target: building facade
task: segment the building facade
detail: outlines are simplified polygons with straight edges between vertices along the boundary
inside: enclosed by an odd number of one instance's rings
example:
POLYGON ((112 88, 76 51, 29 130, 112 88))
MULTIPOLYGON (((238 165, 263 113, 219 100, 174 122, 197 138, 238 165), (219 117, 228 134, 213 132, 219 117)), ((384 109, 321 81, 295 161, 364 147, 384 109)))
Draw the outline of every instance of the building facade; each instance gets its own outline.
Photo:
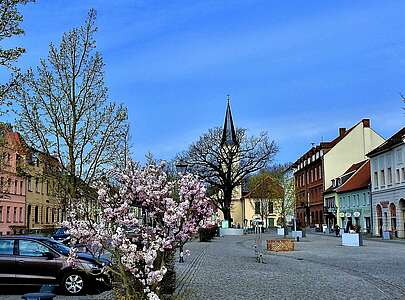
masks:
POLYGON ((367 160, 353 165, 341 176, 335 179, 331 186, 325 193, 325 210, 328 211, 328 227, 333 228, 337 224, 340 228, 344 229, 349 222, 359 228, 362 233, 371 233, 372 229, 371 210, 370 185, 370 164, 369 160, 367 160))
POLYGON ((0 136, 1 140, 0 149, 1 156, 0 161, 0 235, 4 235, 13 234, 21 231, 25 226, 25 211, 26 199, 25 180, 19 173, 20 162, 24 151, 23 143, 19 134, 12 131, 11 127, 4 124, 0 124, 0 136))
MULTIPOLYGON (((339 177, 354 164, 358 163, 367 159, 366 154, 383 143, 384 139, 371 128, 369 119, 364 119, 349 129, 343 128, 339 128, 339 136, 330 142, 323 142, 318 145, 313 147, 296 161, 293 166, 296 189, 296 216, 303 225, 310 226, 320 226, 325 223, 325 217, 330 213, 324 210, 325 203, 327 202, 324 196, 325 191, 331 188, 335 179, 339 177)), ((325 196, 330 198, 330 194, 325 196)))
POLYGON ((35 232, 52 231, 62 220, 62 212, 61 203, 59 200, 58 185, 55 175, 58 169, 58 163, 55 158, 30 148, 26 158, 26 163, 24 168, 27 182, 26 201, 26 227, 29 232, 35 232))
POLYGON ((382 236, 384 231, 390 231, 394 237, 405 238, 405 141, 405 128, 403 128, 395 134, 383 144, 368 154, 370 158, 371 164, 372 198, 372 214, 374 222, 373 231, 376 236, 382 236))

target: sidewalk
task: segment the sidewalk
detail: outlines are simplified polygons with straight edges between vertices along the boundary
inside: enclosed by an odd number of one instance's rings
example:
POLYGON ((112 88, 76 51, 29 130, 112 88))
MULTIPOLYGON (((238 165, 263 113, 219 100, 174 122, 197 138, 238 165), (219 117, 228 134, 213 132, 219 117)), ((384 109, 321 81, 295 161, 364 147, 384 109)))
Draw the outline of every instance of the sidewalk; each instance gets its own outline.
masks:
MULTIPOLYGON (((384 240, 380 237, 371 237, 363 236, 363 240, 374 241, 379 242, 392 243, 405 244, 405 239, 398 239, 384 240)), ((312 232, 307 232, 306 235, 310 234, 324 236, 335 237, 337 236, 333 233, 312 232)))

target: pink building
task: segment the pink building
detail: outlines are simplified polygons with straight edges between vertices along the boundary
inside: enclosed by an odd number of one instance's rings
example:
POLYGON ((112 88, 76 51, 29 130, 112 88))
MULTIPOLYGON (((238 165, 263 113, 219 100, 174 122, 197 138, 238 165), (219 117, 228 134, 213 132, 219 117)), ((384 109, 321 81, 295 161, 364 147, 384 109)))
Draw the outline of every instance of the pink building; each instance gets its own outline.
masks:
POLYGON ((2 156, 0 158, 0 235, 12 234, 19 231, 25 227, 25 208, 26 200, 25 181, 23 177, 19 176, 18 171, 19 162, 22 158, 22 154, 24 151, 23 143, 19 134, 14 132, 7 126, 3 124, 0 124, 0 136, 1 140, 0 145, 0 152, 2 156))

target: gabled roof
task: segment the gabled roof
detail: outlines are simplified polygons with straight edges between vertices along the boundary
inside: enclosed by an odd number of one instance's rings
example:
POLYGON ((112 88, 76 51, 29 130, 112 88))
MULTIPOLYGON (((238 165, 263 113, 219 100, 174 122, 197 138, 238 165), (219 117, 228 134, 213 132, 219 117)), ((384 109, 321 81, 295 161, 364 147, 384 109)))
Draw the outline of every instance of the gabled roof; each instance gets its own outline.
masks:
POLYGON ((327 194, 333 192, 340 192, 340 188, 346 185, 346 183, 352 179, 352 178, 360 168, 364 166, 368 161, 369 160, 365 160, 358 163, 356 163, 351 166, 340 176, 337 178, 340 178, 341 183, 340 184, 338 187, 334 186, 329 187, 327 190, 325 190, 324 194, 327 194))
POLYGON ((301 161, 302 160, 306 157, 310 156, 320 150, 328 151, 334 147, 336 145, 343 139, 352 132, 354 128, 355 128, 360 124, 362 123, 365 128, 370 128, 370 119, 363 119, 357 123, 353 126, 347 130, 344 128, 340 128, 344 131, 340 131, 340 134, 336 138, 331 141, 327 142, 322 142, 318 145, 313 147, 299 158, 292 166, 293 167, 299 165, 301 161))
POLYGON ((401 129, 391 137, 378 147, 373 150, 367 154, 368 157, 372 157, 381 153, 386 152, 394 148, 399 145, 404 143, 405 129, 405 127, 401 129))
POLYGON ((233 121, 232 116, 230 105, 230 99, 228 95, 228 100, 225 119, 224 124, 222 138, 221 142, 221 146, 226 145, 232 146, 237 145, 239 144, 237 139, 236 132, 233 121))
POLYGON ((359 169, 343 184, 335 190, 339 193, 352 191, 362 189, 368 188, 371 179, 370 174, 370 161, 368 160, 364 162, 363 162, 359 169))

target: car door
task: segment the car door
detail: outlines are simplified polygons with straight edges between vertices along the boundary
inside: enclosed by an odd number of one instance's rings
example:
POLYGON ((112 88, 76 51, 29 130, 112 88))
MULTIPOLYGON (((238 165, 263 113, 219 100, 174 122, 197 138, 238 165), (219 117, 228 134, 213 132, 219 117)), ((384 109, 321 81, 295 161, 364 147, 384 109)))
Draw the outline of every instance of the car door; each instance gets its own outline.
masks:
POLYGON ((14 239, 0 239, 0 284, 10 284, 14 283, 16 275, 15 274, 15 268, 16 270, 15 262, 14 247, 15 249, 14 243, 15 243, 14 239))
POLYGON ((16 274, 16 280, 22 284, 38 284, 55 283, 58 274, 59 266, 56 259, 47 257, 46 253, 52 253, 57 256, 53 251, 43 244, 38 241, 26 239, 18 239, 18 252, 16 258, 16 265, 17 269, 16 274))

